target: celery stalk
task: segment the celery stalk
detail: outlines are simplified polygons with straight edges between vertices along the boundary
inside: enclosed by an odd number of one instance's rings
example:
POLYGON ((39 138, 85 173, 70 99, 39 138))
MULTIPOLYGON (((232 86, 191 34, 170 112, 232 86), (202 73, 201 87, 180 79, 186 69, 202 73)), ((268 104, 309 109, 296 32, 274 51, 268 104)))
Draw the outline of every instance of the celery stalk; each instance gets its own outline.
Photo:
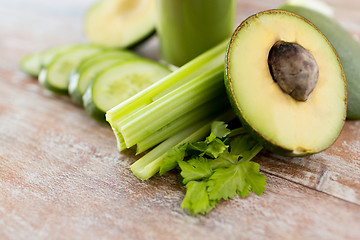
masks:
POLYGON ((198 141, 206 137, 210 133, 211 123, 216 120, 225 121, 229 121, 235 117, 234 113, 230 110, 224 109, 227 112, 221 112, 217 117, 209 118, 195 124, 180 132, 179 132, 157 146, 141 158, 131 165, 131 169, 135 176, 142 180, 148 179, 158 172, 160 168, 162 162, 162 158, 166 155, 167 151, 172 148, 180 145, 186 142, 193 142, 198 141))
POLYGON ((162 79, 154 84, 109 110, 106 114, 106 118, 113 129, 117 139, 118 144, 118 148, 120 151, 125 149, 124 140, 117 126, 128 118, 134 113, 156 100, 166 95, 184 84, 205 73, 213 69, 224 65, 224 57, 228 43, 228 40, 226 40, 216 46, 178 69, 168 76, 162 79))
POLYGON ((177 119, 154 133, 149 136, 141 141, 137 142, 137 154, 141 153, 156 145, 186 128, 190 127, 192 125, 204 119, 212 116, 222 111, 227 105, 230 109, 226 96, 222 98, 213 99, 190 112, 177 119))
POLYGON ((202 74, 218 66, 224 66, 224 61, 226 49, 229 41, 226 40, 216 46, 183 66, 175 71, 171 74, 155 83, 132 97, 128 99, 111 109, 105 114, 109 122, 114 122, 125 115, 135 111, 140 108, 149 104, 157 97, 157 95, 166 93, 202 74))
POLYGON ((232 119, 234 115, 226 98, 226 91, 223 83, 224 65, 224 59, 228 41, 225 41, 191 61, 164 78, 149 87, 113 108, 106 113, 106 118, 112 127, 117 139, 119 151, 138 144, 138 152, 142 152, 152 147, 155 147, 132 165, 131 169, 138 178, 143 179, 149 178, 159 171, 162 162, 162 158, 170 148, 186 142, 198 141, 209 135, 211 123, 217 119, 221 120, 232 119))
POLYGON ((122 126, 117 126, 124 138, 126 146, 129 148, 150 135, 160 129, 168 123, 175 120, 180 116, 184 115, 213 98, 226 94, 223 82, 223 67, 218 67, 184 85, 145 107, 136 113, 122 126))
POLYGON ((200 139, 207 136, 206 135, 210 129, 211 119, 206 119, 194 125, 193 125, 169 138, 157 146, 141 158, 131 165, 131 169, 135 176, 136 176, 140 179, 145 180, 151 177, 158 172, 160 167, 161 161, 160 157, 166 153, 170 148, 180 145, 196 133, 199 138, 200 139))

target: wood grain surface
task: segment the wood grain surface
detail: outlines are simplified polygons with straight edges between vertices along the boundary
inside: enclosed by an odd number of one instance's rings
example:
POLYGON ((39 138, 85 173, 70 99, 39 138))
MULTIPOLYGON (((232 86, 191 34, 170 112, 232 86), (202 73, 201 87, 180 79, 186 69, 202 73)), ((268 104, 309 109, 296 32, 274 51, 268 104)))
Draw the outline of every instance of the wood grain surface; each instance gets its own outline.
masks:
MULTIPOLYGON (((85 42, 82 25, 85 11, 95 1, 75 0, 50 1, 42 0, 0 0, 0 239, 215 239, 360 239, 360 121, 347 121, 341 136, 331 148, 321 153, 303 158, 286 158, 263 152, 254 160, 260 163, 262 172, 266 175, 268 184, 266 190, 261 197, 251 194, 244 199, 239 198, 219 204, 217 208, 205 216, 192 216, 182 211, 180 205, 185 193, 184 188, 177 184, 177 176, 173 172, 142 182, 132 175, 129 165, 136 160, 132 151, 119 153, 116 148, 116 142, 110 127, 92 120, 83 109, 75 104, 67 96, 57 96, 43 90, 36 80, 19 71, 18 62, 24 54, 41 50, 54 45, 66 43, 85 42)), ((328 4, 334 8, 334 17, 358 39, 360 35, 360 2, 348 0, 327 0, 328 4)), ((238 0, 237 23, 255 12, 276 7, 284 2, 279 0, 269 1, 264 0, 252 1, 238 0)), ((151 59, 159 59, 158 43, 156 36, 135 51, 151 59)))

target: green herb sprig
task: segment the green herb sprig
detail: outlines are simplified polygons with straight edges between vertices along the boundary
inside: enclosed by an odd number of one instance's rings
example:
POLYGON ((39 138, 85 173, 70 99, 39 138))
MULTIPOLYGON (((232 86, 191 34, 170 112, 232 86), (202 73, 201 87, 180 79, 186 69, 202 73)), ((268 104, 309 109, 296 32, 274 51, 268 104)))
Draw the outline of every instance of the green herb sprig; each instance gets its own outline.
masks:
POLYGON ((226 123, 219 121, 214 121, 211 126, 211 133, 204 141, 196 142, 188 142, 169 150, 166 155, 162 160, 160 167, 160 175, 175 168, 179 167, 181 181, 186 187, 186 193, 182 205, 182 209, 186 209, 192 214, 205 214, 212 210, 221 200, 232 199, 237 195, 244 197, 248 195, 251 191, 260 196, 265 189, 266 182, 266 178, 263 174, 259 172, 259 164, 250 160, 259 153, 263 147, 241 128, 229 130, 226 123))

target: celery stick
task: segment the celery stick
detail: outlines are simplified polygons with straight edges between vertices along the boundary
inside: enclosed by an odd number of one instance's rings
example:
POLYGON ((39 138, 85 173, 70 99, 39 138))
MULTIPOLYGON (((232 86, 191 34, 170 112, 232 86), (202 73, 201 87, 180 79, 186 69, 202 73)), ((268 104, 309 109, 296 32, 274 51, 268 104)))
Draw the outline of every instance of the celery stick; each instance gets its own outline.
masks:
POLYGON ((178 132, 204 119, 212 116, 215 114, 217 114, 227 107, 230 108, 230 105, 228 105, 228 101, 226 97, 219 98, 213 99, 200 106, 187 114, 186 114, 167 125, 144 139, 141 141, 137 142, 137 154, 141 153, 145 151, 170 137, 174 135, 178 132))
POLYGON ((239 135, 247 134, 248 132, 245 127, 242 127, 232 130, 230 134, 229 133, 229 137, 233 137, 239 135))
POLYGON ((154 175, 159 171, 162 159, 170 148, 178 146, 186 142, 193 142, 198 141, 204 138, 209 134, 211 127, 212 122, 216 120, 229 121, 235 117, 235 116, 232 110, 228 110, 224 113, 219 113, 218 117, 212 118, 208 118, 196 124, 191 126, 184 130, 179 132, 165 141, 160 144, 145 155, 141 158, 131 165, 131 169, 135 176, 142 180, 148 179, 154 175))
POLYGON ((151 177, 159 171, 161 156, 167 152, 167 150, 184 142, 191 136, 195 133, 199 133, 197 135, 199 139, 204 138, 210 129, 211 120, 211 119, 206 119, 176 134, 160 144, 153 149, 141 158, 131 165, 131 169, 135 175, 140 179, 145 180, 151 177))
POLYGON ((124 149, 123 139, 116 126, 118 122, 120 122, 127 118, 130 114, 140 109, 168 93, 187 82, 210 70, 219 66, 223 66, 225 52, 228 44, 228 40, 225 41, 186 64, 168 76, 164 78, 113 108, 106 113, 106 118, 107 120, 114 130, 117 136, 119 149, 124 149))
POLYGON ((134 96, 123 102, 117 106, 107 112, 107 116, 111 122, 114 117, 116 121, 116 119, 125 115, 139 108, 152 102, 153 98, 160 94, 164 91, 174 89, 175 84, 179 81, 178 86, 189 81, 203 73, 212 69, 220 65, 223 66, 226 49, 228 44, 228 40, 226 40, 221 43, 183 66, 171 74, 150 86, 134 96))
POLYGON ((226 94, 223 82, 223 67, 213 69, 205 74, 182 86, 140 110, 127 120, 126 124, 118 127, 125 140, 126 145, 128 148, 134 145, 138 142, 142 140, 180 116, 185 114, 213 98, 220 96, 225 96, 226 94))
POLYGON ((111 126, 112 129, 114 133, 116 140, 117 144, 117 148, 119 152, 120 152, 126 149, 126 144, 125 146, 124 140, 120 132, 115 128, 111 126))

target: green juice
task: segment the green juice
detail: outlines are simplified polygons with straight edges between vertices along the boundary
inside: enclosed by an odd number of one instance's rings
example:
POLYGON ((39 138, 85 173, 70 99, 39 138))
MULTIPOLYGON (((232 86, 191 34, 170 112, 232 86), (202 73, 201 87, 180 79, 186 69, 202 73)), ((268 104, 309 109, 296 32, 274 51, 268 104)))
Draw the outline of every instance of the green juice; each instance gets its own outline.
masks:
POLYGON ((167 62, 176 66, 181 66, 205 51, 219 43, 223 40, 230 37, 234 29, 234 22, 236 10, 236 0, 157 0, 157 31, 160 42, 161 58, 167 62))

